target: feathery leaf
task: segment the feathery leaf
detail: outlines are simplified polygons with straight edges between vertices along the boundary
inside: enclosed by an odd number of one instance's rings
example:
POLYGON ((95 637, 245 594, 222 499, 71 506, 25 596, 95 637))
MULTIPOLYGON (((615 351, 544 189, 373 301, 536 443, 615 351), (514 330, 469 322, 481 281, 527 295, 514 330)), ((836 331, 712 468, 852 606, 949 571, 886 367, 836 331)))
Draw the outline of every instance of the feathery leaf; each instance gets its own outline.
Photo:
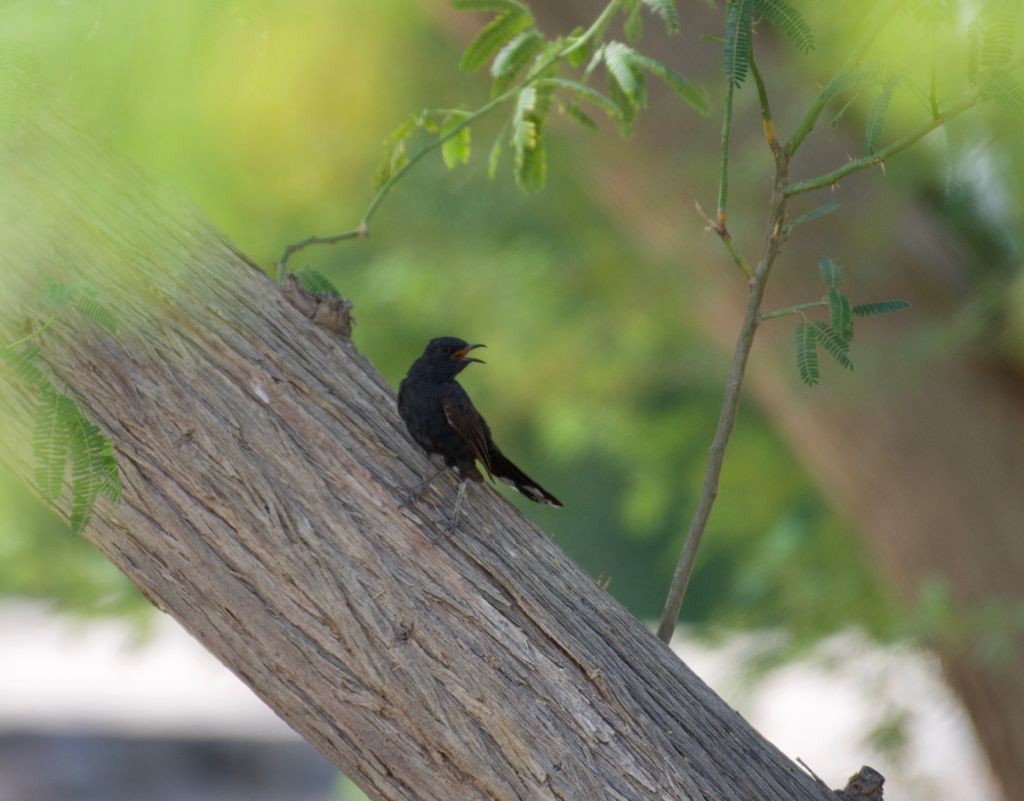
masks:
POLYGON ((642 7, 640 0, 629 0, 623 4, 623 11, 624 17, 623 28, 627 41, 632 44, 637 42, 641 38, 643 30, 643 17, 641 13, 642 7))
POLYGON ((576 102, 586 100, 605 111, 611 117, 617 117, 619 113, 619 106, 608 97, 588 86, 577 81, 559 78, 545 78, 536 82, 539 87, 550 87, 554 89, 563 89, 574 93, 576 102))
POLYGON ((97 427, 82 414, 75 403, 65 396, 61 396, 63 400, 61 416, 68 424, 72 466, 72 495, 71 528, 73 533, 80 534, 90 520, 98 493, 110 482, 111 469, 109 464, 113 459, 112 447, 97 427))
POLYGON ((852 313, 859 317, 865 317, 894 312, 909 308, 911 304, 905 301, 899 300, 888 300, 857 305, 852 308, 852 313))
POLYGON ((576 104, 572 103, 567 105, 562 105, 561 110, 567 115, 589 130, 598 130, 597 122, 585 112, 576 104))
POLYGON ((420 119, 418 115, 413 115, 396 128, 384 141, 385 153, 375 172, 374 185, 378 188, 384 184, 408 163, 408 154, 407 145, 409 137, 420 125, 420 119))
POLYGON ((706 91, 702 88, 690 82, 680 73, 657 60, 641 54, 635 53, 632 59, 633 63, 668 84, 681 99, 702 115, 708 114, 710 109, 709 101, 706 91))
POLYGON ((36 485, 45 499, 52 500, 58 497, 63 486, 68 447, 69 431, 65 421, 60 414, 61 396, 52 386, 45 386, 41 388, 35 412, 32 442, 35 464, 36 485))
POLYGON ((642 2, 652 10, 656 14, 662 18, 669 33, 674 33, 680 30, 679 18, 675 0, 642 0, 642 2))
POLYGON ((506 44, 497 54, 491 66, 491 74, 494 79, 492 93, 495 97, 507 90, 515 81, 518 75, 529 61, 534 58, 544 44, 544 36, 534 28, 517 35, 506 44))
POLYGON ((995 70, 989 70, 983 74, 979 82, 979 87, 984 97, 995 101, 1000 109, 1019 119, 1024 119, 1024 92, 1016 81, 1007 73, 995 70))
POLYGON ((515 156, 514 167, 517 183, 523 191, 534 191, 542 188, 546 177, 546 155, 543 139, 543 125, 550 108, 552 88, 543 86, 528 86, 519 93, 512 119, 512 131, 511 140, 515 156))
POLYGON ((817 340, 822 346, 840 365, 849 370, 853 370, 853 364, 848 355, 849 346, 847 341, 840 336, 831 326, 821 321, 811 322, 817 340))
POLYGON ((530 14, 521 8, 516 10, 507 12, 495 17, 483 27, 464 52, 460 65, 461 69, 468 72, 475 71, 484 65, 492 55, 525 29, 533 25, 534 20, 530 14))
POLYGON ((112 334, 117 332, 118 322, 116 316, 96 299, 87 295, 76 297, 74 304, 75 309, 84 316, 96 323, 112 334))
POLYGON ((734 87, 740 87, 747 76, 752 49, 752 35, 754 0, 729 0, 723 49, 724 69, 727 82, 734 87))
MULTIPOLYGON (((468 163, 470 156, 470 126, 466 125, 456 134, 442 144, 442 159, 448 169, 453 169, 460 163, 468 163)), ((442 121, 439 133, 442 137, 450 133, 469 116, 470 112, 456 111, 451 111, 442 121)))
POLYGON ((820 275, 824 283, 830 287, 836 287, 842 282, 842 272, 840 266, 832 259, 822 259, 819 263, 819 269, 820 275))
POLYGON ((607 43, 602 49, 603 60, 607 68, 608 74, 619 87, 635 108, 644 107, 646 94, 646 85, 643 72, 637 62, 638 53, 627 45, 620 42, 615 41, 607 43))
POLYGON ((39 368, 38 356, 40 352, 37 345, 32 344, 16 349, 12 349, 8 347, 0 348, 0 354, 14 372, 19 379, 32 386, 39 387, 50 387, 50 381, 39 368))
POLYGON ((800 12, 784 0, 754 0, 757 12, 769 23, 778 30, 802 53, 807 53, 814 49, 814 38, 812 29, 800 12))
POLYGON ((891 76, 885 83, 879 95, 870 112, 866 128, 865 145, 866 152, 870 155, 875 153, 880 143, 886 117, 894 91, 899 81, 899 76, 891 76))
POLYGON ((796 359, 799 373, 802 381, 809 386, 817 385, 819 378, 819 366, 816 348, 816 340, 815 329, 806 323, 800 323, 796 326, 795 333, 796 359))
POLYGON ((304 289, 309 293, 315 295, 329 295, 340 299, 340 294, 331 281, 319 271, 312 269, 305 269, 295 273, 296 278, 304 289))
POLYGON ((503 129, 495 139, 489 152, 488 157, 488 168, 487 166, 488 177, 493 180, 496 176, 499 165, 503 147, 502 147, 505 134, 503 129))
POLYGON ((977 53, 977 67, 982 70, 1006 67, 1013 57, 1015 47, 1016 17, 1015 4, 1002 5, 998 8, 989 8, 980 13, 977 23, 980 36, 980 41, 977 53))
POLYGON ((833 330, 847 342, 853 338, 853 322, 851 305, 848 298, 836 288, 831 288, 827 295, 829 311, 830 323, 833 330))

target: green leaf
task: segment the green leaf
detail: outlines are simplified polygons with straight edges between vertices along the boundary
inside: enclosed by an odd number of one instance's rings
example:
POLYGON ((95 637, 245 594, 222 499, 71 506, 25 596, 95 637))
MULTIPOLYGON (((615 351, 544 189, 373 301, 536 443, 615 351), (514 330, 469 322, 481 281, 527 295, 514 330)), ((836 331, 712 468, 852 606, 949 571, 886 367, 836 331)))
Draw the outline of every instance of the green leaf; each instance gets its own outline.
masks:
POLYGON ((620 131, 625 137, 632 132, 637 113, 637 107, 626 94, 612 75, 608 72, 607 77, 608 95, 618 110, 617 114, 620 131))
POLYGON ((83 288, 81 284, 76 282, 72 283, 59 282, 47 277, 43 295, 49 302, 59 307, 66 305, 76 298, 79 295, 83 288))
POLYGON ((886 117, 894 91, 899 81, 899 76, 891 76, 885 83, 880 94, 870 112, 867 124, 865 142, 865 149, 868 154, 874 154, 880 142, 884 127, 886 117))
POLYGON ((680 29, 679 18, 675 0, 642 0, 642 2, 652 10, 656 14, 661 17, 669 33, 677 33, 680 29))
POLYGON ((839 336, 848 341, 853 338, 853 322, 851 305, 848 298, 835 288, 831 288, 828 293, 828 302, 831 327, 839 336))
POLYGON ((28 345, 17 349, 5 348, 0 348, 0 355, 14 371, 18 378, 31 386, 40 387, 51 387, 50 381, 39 368, 38 358, 40 351, 37 345, 28 345))
POLYGON ((385 153, 376 170, 374 184, 378 188, 384 184, 408 163, 407 141, 410 136, 421 124, 420 115, 413 115, 396 128, 384 141, 385 153))
POLYGON ((619 106, 608 97, 588 86, 576 81, 559 78, 545 78, 537 82, 538 86, 565 90, 573 93, 575 101, 585 100, 604 110, 611 117, 617 117, 619 112, 619 106))
POLYGON ((977 67, 983 70, 1005 68, 1013 58, 1015 46, 1016 22, 1016 4, 1001 4, 997 8, 991 4, 978 17, 977 24, 980 35, 980 44, 977 54, 977 67))
POLYGON ((69 439, 69 432, 66 422, 60 414, 61 400, 62 396, 49 386, 43 386, 41 390, 35 412, 32 442, 35 464, 36 485, 45 499, 52 500, 58 497, 63 486, 69 439))
POLYGON ((594 119, 587 114, 577 104, 562 105, 563 112, 589 130, 597 130, 598 126, 594 119))
POLYGON ((111 471, 109 463, 113 460, 112 447, 97 427, 82 414, 75 403, 63 395, 61 417, 67 422, 70 438, 72 469, 72 495, 71 528, 73 533, 80 534, 90 520, 97 496, 109 479, 111 471))
POLYGON ((809 386, 817 385, 819 378, 819 366, 816 348, 816 338, 815 329, 806 323, 800 323, 796 326, 795 335, 796 359, 799 373, 802 381, 809 386))
POLYGON ((544 36, 534 28, 519 34, 512 39, 499 51, 491 65, 491 74, 494 79, 492 93, 495 97, 507 90, 515 81, 518 75, 529 61, 534 58, 544 44, 544 36))
POLYGON ((755 6, 759 14, 768 22, 779 31, 799 50, 804 53, 810 52, 814 47, 814 38, 812 29, 800 12, 784 0, 755 0, 755 6))
POLYGON ((887 300, 885 301, 875 302, 857 305, 852 308, 852 313, 859 317, 865 317, 894 312, 909 308, 911 304, 905 301, 899 300, 887 300))
MULTIPOLYGON (((443 161, 448 169, 453 169, 460 163, 468 163, 470 156, 470 126, 466 125, 456 134, 442 144, 441 148, 443 161)), ((456 111, 451 111, 444 119, 441 124, 440 135, 445 136, 453 131, 470 116, 470 112, 456 111)))
POLYGON ((118 320, 113 313, 93 297, 87 296, 80 296, 75 299, 74 304, 75 309, 84 316, 96 323, 111 333, 117 333, 118 320))
POLYGON ((494 18, 483 27, 477 36, 464 52, 460 65, 461 69, 470 72, 475 71, 484 65, 492 55, 515 37, 520 32, 533 25, 534 21, 530 14, 521 8, 504 13, 494 18))
POLYGON ((489 178, 493 180, 496 176, 500 161, 502 150, 502 145, 505 134, 504 128, 494 140, 488 156, 488 166, 487 170, 489 178))
POLYGON ((627 41, 634 45, 641 38, 643 30, 643 18, 641 12, 642 7, 640 0, 628 0, 630 2, 624 3, 623 8, 624 17, 623 28, 627 41))
POLYGON ((842 282, 842 274, 840 266, 833 259, 822 259, 819 263, 819 272, 824 283, 830 287, 836 287, 842 282))
POLYGON ((635 52, 633 59, 633 63, 656 77, 660 78, 670 86, 681 99, 702 115, 708 114, 710 109, 709 101, 706 91, 702 88, 688 81, 682 74, 659 61, 635 52))
POLYGON ((294 273, 301 286, 309 293, 315 295, 329 295, 338 298, 342 297, 338 291, 330 280, 317 270, 311 269, 305 269, 294 273))
POLYGON ((536 191, 543 187, 546 176, 546 155, 543 139, 543 124, 550 109, 551 89, 541 86, 528 86, 520 92, 512 119, 512 144, 515 155, 514 168, 517 183, 523 191, 536 191))
POLYGON ((1024 92, 1016 81, 1007 73, 992 70, 985 73, 979 80, 979 88, 984 97, 994 101, 1000 109, 1019 119, 1024 119, 1024 92))
POLYGON ((785 228, 786 234, 799 225, 818 219, 832 213, 840 208, 841 204, 833 200, 802 215, 791 222, 785 228))
POLYGON ((724 68, 727 82, 734 87, 742 86, 748 72, 752 49, 752 35, 754 0, 729 0, 726 19, 725 40, 723 47, 724 68))
POLYGON ((811 322, 817 340, 822 346, 840 365, 849 370, 853 370, 853 364, 848 355, 848 342, 844 339, 829 325, 820 321, 811 322))
POLYGON ((639 54, 627 45, 620 42, 613 41, 606 44, 602 49, 602 57, 607 69, 608 75, 618 86, 634 108, 639 108, 645 106, 646 86, 644 75, 636 60, 639 54))

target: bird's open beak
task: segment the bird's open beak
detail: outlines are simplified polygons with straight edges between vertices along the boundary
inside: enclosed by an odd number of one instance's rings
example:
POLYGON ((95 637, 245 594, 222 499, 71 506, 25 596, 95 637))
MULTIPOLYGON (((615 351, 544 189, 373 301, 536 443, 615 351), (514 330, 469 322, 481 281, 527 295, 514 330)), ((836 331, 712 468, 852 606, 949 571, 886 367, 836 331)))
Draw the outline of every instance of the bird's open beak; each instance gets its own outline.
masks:
POLYGON ((486 347, 484 344, 474 344, 466 347, 453 353, 453 357, 461 361, 470 362, 475 362, 485 364, 483 360, 476 358, 467 356, 468 353, 474 349, 486 347))

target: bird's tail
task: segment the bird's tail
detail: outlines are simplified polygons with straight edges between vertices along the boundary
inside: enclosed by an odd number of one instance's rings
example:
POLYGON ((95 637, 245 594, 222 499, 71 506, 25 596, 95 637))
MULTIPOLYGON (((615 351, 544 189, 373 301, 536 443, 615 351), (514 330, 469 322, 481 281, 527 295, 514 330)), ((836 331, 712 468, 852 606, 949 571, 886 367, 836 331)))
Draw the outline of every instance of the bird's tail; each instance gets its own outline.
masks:
POLYGON ((563 504, 556 498, 528 476, 499 451, 495 447, 489 455, 488 466, 493 476, 512 486, 518 491, 534 502, 562 509, 563 504))

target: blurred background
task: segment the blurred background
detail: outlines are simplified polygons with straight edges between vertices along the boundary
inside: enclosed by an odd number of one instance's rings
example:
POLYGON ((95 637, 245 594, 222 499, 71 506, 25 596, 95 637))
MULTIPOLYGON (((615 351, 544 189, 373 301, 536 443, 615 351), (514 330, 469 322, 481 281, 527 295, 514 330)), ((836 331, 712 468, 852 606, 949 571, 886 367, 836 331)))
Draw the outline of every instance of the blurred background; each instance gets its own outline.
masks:
MULTIPOLYGON (((802 386, 793 360, 791 318, 765 324, 752 355, 751 374, 715 508, 683 612, 681 656, 791 757, 801 756, 834 787, 866 761, 889 777, 892 798, 1024 798, 1024 274, 1019 266, 1024 160, 1020 123, 998 104, 985 104, 879 168, 792 203, 793 215, 835 199, 841 211, 794 230, 776 269, 767 306, 786 306, 820 298, 819 258, 841 262, 854 303, 899 296, 914 305, 908 313, 858 322, 852 374, 823 358, 821 386, 802 386)), ((715 204, 722 87, 720 45, 699 34, 721 35, 723 9, 682 1, 682 33, 669 38, 651 17, 641 47, 709 88, 713 113, 702 119, 657 85, 632 137, 623 139, 612 122, 594 133, 554 114, 549 129, 547 187, 529 198, 515 188, 507 158, 489 181, 485 155, 507 116, 502 110, 473 126, 471 163, 449 172, 435 153, 399 183, 375 217, 372 238, 296 254, 290 266, 323 272, 355 306, 355 341, 394 386, 432 336, 450 334, 488 344, 487 364, 462 378, 507 452, 564 501, 566 510, 522 507, 638 618, 656 620, 701 480, 746 291, 744 281, 693 208, 715 204)), ((0 69, 15 70, 68 117, 184 190, 241 249, 269 271, 289 241, 353 228, 367 206, 384 138, 412 112, 425 107, 478 107, 490 97, 487 76, 459 73, 459 55, 487 17, 452 11, 442 0, 150 0, 0 1, 0 69)), ((359 794, 154 609, 86 541, 72 537, 25 487, 0 474, 0 799, 350 799, 359 794)), ((934 40, 938 96, 949 104, 962 97, 974 3, 904 3, 877 40, 870 58, 907 75, 891 101, 886 140, 922 123, 934 40), (931 28, 925 9, 945 5, 953 23, 931 28)), ((796 2, 816 30, 817 49, 803 56, 763 27, 755 44, 781 134, 793 132, 812 98, 845 58, 869 5, 796 2)), ((736 93, 729 228, 751 261, 760 243, 772 167, 751 85, 736 93)), ((864 127, 879 89, 870 86, 829 106, 792 167, 794 178, 814 177, 864 153, 864 127)), ((556 34, 591 22, 603 6, 590 0, 531 2, 543 30, 556 34)), ((18 101, 0 82, 0 107, 18 101)))

